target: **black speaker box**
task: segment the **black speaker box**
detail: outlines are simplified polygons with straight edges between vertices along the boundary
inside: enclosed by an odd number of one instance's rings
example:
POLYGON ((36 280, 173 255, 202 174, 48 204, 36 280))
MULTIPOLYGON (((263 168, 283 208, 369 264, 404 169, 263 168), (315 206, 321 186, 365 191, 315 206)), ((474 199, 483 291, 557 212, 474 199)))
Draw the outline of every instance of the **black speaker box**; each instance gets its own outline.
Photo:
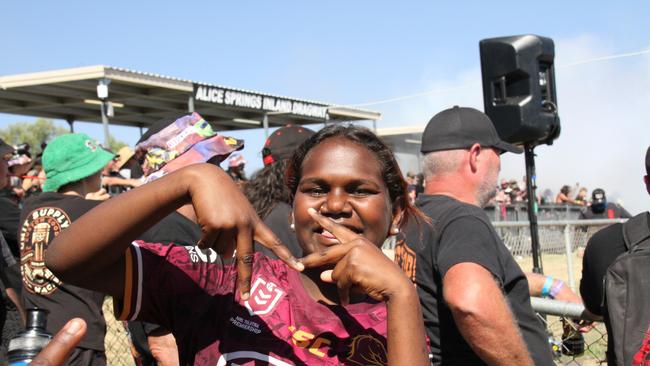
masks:
POLYGON ((505 141, 517 144, 527 144, 533 146, 541 144, 550 144, 560 135, 560 124, 557 107, 554 70, 554 44, 552 39, 533 35, 522 35, 485 39, 479 42, 482 74, 484 105, 485 112, 493 122, 501 138, 505 141))

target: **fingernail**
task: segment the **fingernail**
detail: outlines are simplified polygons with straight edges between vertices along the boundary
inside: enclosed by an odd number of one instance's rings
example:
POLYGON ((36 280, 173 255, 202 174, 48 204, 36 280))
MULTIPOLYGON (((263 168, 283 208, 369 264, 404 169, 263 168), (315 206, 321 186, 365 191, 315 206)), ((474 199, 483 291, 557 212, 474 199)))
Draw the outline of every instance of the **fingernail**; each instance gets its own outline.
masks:
POLYGON ((297 270, 299 271, 303 271, 305 267, 304 264, 296 260, 294 265, 297 270))
POLYGON ((67 333, 71 335, 77 334, 81 329, 83 325, 82 321, 78 319, 72 319, 66 324, 65 329, 66 333, 67 333))
POLYGON ((313 208, 309 208, 307 209, 308 213, 312 214, 316 214, 318 212, 313 208))
POLYGON ((243 298, 241 299, 245 301, 249 299, 250 295, 250 293, 248 292, 244 292, 246 293, 243 293, 241 297, 243 298))

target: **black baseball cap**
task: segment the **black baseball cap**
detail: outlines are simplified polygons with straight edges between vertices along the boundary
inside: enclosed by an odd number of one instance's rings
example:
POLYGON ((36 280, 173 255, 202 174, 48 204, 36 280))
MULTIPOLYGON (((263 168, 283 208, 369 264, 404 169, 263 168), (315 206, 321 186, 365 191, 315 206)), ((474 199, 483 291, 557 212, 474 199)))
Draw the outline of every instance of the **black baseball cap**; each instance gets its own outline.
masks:
POLYGON ((454 106, 453 108, 447 109, 435 115, 428 123, 423 133, 421 148, 421 153, 426 153, 439 151, 470 148, 473 144, 477 143, 482 146, 491 147, 505 152, 522 153, 523 149, 503 141, 499 137, 497 132, 492 122, 487 115, 473 108, 454 106))
POLYGON ((0 139, 0 157, 10 153, 14 153, 15 150, 14 147, 6 143, 4 140, 0 139))
POLYGON ((299 146, 306 140, 316 133, 313 130, 299 126, 287 125, 276 130, 268 137, 262 150, 263 161, 265 166, 269 166, 275 162, 290 158, 295 150, 299 146))

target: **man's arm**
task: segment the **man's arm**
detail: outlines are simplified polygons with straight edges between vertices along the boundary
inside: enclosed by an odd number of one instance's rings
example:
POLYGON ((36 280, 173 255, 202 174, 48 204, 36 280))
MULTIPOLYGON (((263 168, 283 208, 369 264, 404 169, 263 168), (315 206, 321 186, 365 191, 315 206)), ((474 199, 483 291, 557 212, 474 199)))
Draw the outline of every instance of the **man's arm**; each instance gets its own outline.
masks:
POLYGON ((443 296, 451 311, 457 326, 461 334, 479 357, 489 365, 534 365, 520 332, 513 315, 500 288, 491 273, 479 264, 464 262, 452 266, 446 273, 443 279, 443 296))
MULTIPOLYGON (((582 298, 563 282, 557 279, 552 278, 548 289, 552 298, 556 300, 583 304, 582 298), (558 289, 556 294, 554 292, 556 288, 558 289)), ((550 276, 529 272, 525 273, 528 282, 530 295, 536 297, 545 297, 542 293, 544 287, 550 276)))

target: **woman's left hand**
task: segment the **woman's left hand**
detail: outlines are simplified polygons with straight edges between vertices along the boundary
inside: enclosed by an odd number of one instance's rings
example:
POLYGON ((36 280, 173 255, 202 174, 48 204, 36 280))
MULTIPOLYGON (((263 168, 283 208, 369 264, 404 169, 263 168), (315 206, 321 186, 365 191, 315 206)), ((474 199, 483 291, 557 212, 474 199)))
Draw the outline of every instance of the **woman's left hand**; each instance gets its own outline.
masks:
POLYGON ((336 264, 333 270, 327 270, 321 273, 321 279, 326 282, 335 282, 338 288, 340 303, 344 305, 349 303, 351 289, 355 287, 360 289, 374 299, 380 301, 389 301, 392 297, 402 293, 408 294, 414 287, 403 271, 376 246, 365 238, 359 235, 310 208, 308 212, 314 220, 326 230, 333 234, 341 244, 331 246, 320 252, 310 254, 300 260, 306 268, 319 267, 330 264, 336 264))

